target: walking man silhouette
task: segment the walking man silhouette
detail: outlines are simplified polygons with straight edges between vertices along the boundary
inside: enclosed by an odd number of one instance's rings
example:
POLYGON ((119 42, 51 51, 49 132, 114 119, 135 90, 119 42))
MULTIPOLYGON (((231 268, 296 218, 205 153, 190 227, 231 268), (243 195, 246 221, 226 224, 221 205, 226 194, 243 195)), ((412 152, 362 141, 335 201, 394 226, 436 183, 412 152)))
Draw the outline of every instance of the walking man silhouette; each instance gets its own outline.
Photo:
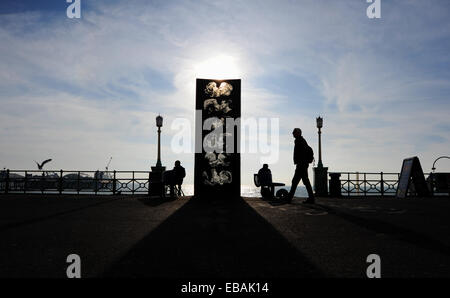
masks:
POLYGON ((296 166, 294 177, 293 177, 290 191, 287 197, 287 201, 289 204, 294 196, 298 184, 302 179, 308 193, 308 199, 302 202, 308 204, 314 204, 315 201, 313 192, 310 181, 308 177, 308 169, 310 161, 309 160, 308 151, 309 147, 306 141, 302 136, 302 132, 300 128, 295 128, 293 131, 293 136, 295 139, 295 144, 293 158, 294 163, 296 166))

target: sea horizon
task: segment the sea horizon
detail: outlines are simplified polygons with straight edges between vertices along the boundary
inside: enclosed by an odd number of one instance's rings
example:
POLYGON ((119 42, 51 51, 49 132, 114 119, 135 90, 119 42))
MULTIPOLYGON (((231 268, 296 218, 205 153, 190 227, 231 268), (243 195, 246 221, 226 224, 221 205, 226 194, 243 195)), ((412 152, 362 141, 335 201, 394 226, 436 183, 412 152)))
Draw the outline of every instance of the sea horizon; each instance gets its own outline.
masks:
MULTIPOLYGON (((261 197, 260 191, 261 191, 260 187, 258 187, 250 185, 241 185, 240 189, 241 189, 240 193, 242 197, 261 197)), ((183 184, 182 188, 185 195, 190 196, 194 194, 194 185, 192 184, 183 184)), ((307 197, 307 192, 305 187, 303 186, 298 186, 294 196, 299 197, 307 197)), ((283 189, 289 190, 291 186, 285 186, 281 187, 275 187, 275 192, 280 189, 285 188, 283 189)))

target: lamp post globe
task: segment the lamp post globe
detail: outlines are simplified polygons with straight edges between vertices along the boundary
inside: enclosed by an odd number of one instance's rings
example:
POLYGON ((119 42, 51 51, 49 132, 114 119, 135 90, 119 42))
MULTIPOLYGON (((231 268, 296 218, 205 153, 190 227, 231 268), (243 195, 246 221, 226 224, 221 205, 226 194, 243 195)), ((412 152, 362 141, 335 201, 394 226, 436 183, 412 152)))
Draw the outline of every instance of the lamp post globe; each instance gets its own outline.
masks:
POLYGON ((163 126, 163 117, 159 115, 156 117, 156 126, 159 128, 163 126))
POLYGON ((323 127, 323 118, 319 116, 319 117, 316 118, 316 120, 317 128, 320 129, 323 127))

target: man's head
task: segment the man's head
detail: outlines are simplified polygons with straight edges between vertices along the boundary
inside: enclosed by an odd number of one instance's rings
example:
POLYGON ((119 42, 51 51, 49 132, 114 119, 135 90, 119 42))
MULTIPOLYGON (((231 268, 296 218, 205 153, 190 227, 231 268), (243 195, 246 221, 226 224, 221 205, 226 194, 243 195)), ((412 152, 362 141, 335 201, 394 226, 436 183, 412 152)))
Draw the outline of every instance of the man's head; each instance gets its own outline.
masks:
POLYGON ((268 164, 263 164, 263 169, 268 169, 268 164))
POLYGON ((300 128, 294 128, 293 132, 292 133, 294 137, 294 138, 298 138, 298 137, 302 136, 302 132, 300 128))
POLYGON ((181 165, 181 162, 178 160, 175 161, 175 166, 177 167, 181 165))

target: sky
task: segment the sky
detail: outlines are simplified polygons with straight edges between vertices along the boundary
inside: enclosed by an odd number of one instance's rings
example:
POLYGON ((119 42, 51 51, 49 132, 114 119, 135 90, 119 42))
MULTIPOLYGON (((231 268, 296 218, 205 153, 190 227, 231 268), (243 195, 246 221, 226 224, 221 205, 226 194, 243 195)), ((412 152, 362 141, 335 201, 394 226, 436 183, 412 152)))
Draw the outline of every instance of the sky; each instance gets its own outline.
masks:
MULTIPOLYGON (((322 136, 323 163, 330 171, 399 172, 404 157, 419 156, 424 172, 430 172, 433 161, 439 156, 450 155, 450 2, 445 0, 381 0, 381 19, 369 19, 365 13, 369 4, 364 0, 333 1, 329 0, 279 1, 135 1, 103 1, 81 0, 81 19, 68 18, 65 11, 69 4, 65 0, 31 1, 1 0, 0 9, 0 168, 35 169, 34 160, 54 159, 45 167, 53 169, 90 170, 103 169, 112 156, 111 170, 149 170, 156 162, 157 135, 154 118, 160 113, 164 118, 162 133, 162 163, 170 169, 178 158, 187 169, 186 183, 193 184, 194 159, 192 153, 175 153, 170 144, 179 131, 172 125, 179 117, 191 122, 194 137, 195 78, 242 79, 242 119, 274 118, 279 120, 279 157, 269 164, 275 180, 289 184, 294 171, 292 129, 298 126, 318 157, 318 141, 315 117, 324 117, 322 136)), ((261 157, 268 153, 242 153, 241 184, 252 184, 253 175, 261 166, 261 157)), ((450 171, 450 159, 438 161, 437 171, 450 171)), ((274 135, 269 132, 259 135, 263 137, 274 135)))

